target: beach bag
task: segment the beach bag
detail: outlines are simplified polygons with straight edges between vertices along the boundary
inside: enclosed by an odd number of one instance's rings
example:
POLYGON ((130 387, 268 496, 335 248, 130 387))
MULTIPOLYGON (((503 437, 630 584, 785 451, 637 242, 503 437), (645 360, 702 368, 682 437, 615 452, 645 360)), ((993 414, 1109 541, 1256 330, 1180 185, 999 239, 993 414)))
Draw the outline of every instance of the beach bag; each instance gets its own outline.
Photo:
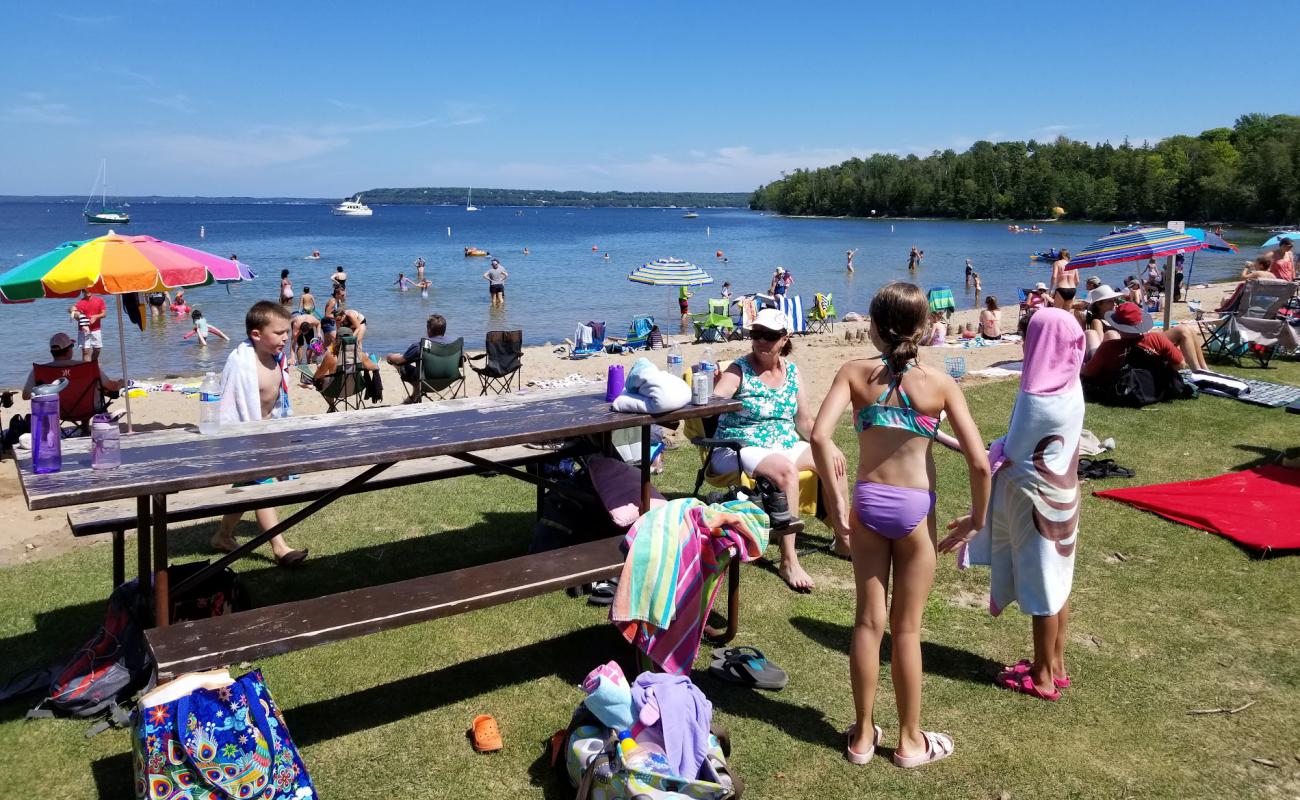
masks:
POLYGON ((140 709, 134 716, 132 743, 136 799, 184 797, 188 800, 314 800, 317 795, 284 720, 267 687, 259 670, 253 670, 221 689, 200 688, 172 701, 140 709))
POLYGON ((625 531, 615 524, 601 501, 588 472, 581 463, 570 459, 564 459, 556 464, 545 464, 542 469, 551 482, 542 500, 539 519, 535 525, 528 552, 532 554, 618 535, 625 531))
POLYGON ((566 749, 566 766, 570 781, 577 789, 575 800, 723 800, 742 797, 743 784, 729 772, 722 739, 711 732, 709 750, 699 776, 693 778, 664 774, 665 770, 638 769, 628 766, 619 747, 617 734, 580 706, 575 722, 582 716, 590 722, 571 726, 566 749))

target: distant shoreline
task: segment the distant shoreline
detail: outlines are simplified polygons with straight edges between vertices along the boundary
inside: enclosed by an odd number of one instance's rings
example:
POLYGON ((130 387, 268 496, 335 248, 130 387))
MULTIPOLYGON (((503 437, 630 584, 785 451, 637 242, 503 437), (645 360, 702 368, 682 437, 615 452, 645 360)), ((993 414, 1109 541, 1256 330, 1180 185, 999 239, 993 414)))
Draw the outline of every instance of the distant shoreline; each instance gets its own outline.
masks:
MULTIPOLYGON (((147 196, 136 197, 127 196, 113 198, 117 201, 140 205, 319 205, 333 206, 340 201, 336 198, 253 197, 147 196)), ((602 208, 625 209, 703 209, 747 210, 747 205, 595 205, 588 203, 570 203, 552 202, 523 204, 515 203, 495 203, 489 200, 475 200, 481 207, 504 208, 602 208)), ((68 195, 38 196, 0 195, 0 204, 36 204, 45 203, 65 205, 81 205, 85 203, 85 197, 68 195)), ((366 200, 367 205, 383 207, 404 206, 439 208, 462 206, 460 202, 431 202, 427 203, 372 201, 366 200)))

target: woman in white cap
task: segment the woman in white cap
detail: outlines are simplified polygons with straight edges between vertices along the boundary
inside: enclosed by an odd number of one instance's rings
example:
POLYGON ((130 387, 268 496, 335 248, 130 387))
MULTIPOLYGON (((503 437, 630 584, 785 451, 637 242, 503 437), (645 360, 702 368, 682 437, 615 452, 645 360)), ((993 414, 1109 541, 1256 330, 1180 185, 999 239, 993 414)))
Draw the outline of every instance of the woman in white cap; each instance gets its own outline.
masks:
MULTIPOLYGON (((771 307, 758 312, 751 326, 752 352, 735 360, 718 378, 713 395, 742 401, 742 410, 721 415, 714 437, 721 439, 734 439, 745 443, 738 453, 722 448, 714 451, 712 466, 717 473, 740 471, 756 479, 766 479, 780 492, 767 502, 773 534, 780 539, 781 562, 777 573, 795 591, 810 591, 815 583, 799 563, 794 536, 804 528, 798 517, 800 471, 814 469, 814 461, 809 445, 816 408, 810 404, 801 385, 796 365, 787 358, 792 349, 786 315, 771 307)), ((834 479, 842 482, 845 472, 845 457, 836 450, 834 479)))
POLYGON ((1124 295, 1108 285, 1103 284, 1088 292, 1087 299, 1089 304, 1085 316, 1085 332, 1086 338, 1085 361, 1092 356, 1103 340, 1110 338, 1119 338, 1118 334, 1108 326, 1105 316, 1115 308, 1117 302, 1124 295))

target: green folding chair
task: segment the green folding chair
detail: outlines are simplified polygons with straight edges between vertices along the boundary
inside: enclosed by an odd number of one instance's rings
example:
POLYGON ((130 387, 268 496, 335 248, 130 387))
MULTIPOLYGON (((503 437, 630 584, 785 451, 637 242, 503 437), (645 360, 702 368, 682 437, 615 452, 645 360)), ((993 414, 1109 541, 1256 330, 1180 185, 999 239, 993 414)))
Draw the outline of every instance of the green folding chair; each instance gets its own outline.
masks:
POLYGON ((435 399, 449 399, 465 395, 464 342, 463 337, 448 343, 436 343, 426 337, 420 341, 420 357, 417 362, 414 382, 403 379, 408 391, 408 402, 417 403, 428 397, 435 399))
POLYGON ((692 315, 692 322, 694 329, 696 341, 718 342, 727 340, 734 330, 734 323, 729 314, 729 301, 725 299, 712 299, 708 299, 708 312, 692 315))

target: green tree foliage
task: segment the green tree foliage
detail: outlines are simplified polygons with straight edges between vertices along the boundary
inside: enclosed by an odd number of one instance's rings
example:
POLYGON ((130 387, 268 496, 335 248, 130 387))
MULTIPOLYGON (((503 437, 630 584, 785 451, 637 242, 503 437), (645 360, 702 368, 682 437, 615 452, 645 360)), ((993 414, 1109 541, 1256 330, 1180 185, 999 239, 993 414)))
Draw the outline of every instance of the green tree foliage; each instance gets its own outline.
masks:
POLYGON ((1065 208, 1069 219, 1188 219, 1279 223, 1300 221, 1300 116, 1249 114, 1238 119, 1233 127, 1209 129, 1198 136, 1174 136, 1154 144, 1090 144, 1061 137, 1052 142, 977 142, 964 152, 937 151, 926 157, 878 154, 815 170, 797 170, 757 189, 750 197, 750 207, 792 215, 865 216, 869 215, 1033 219, 1051 218, 1054 207, 1065 208))

